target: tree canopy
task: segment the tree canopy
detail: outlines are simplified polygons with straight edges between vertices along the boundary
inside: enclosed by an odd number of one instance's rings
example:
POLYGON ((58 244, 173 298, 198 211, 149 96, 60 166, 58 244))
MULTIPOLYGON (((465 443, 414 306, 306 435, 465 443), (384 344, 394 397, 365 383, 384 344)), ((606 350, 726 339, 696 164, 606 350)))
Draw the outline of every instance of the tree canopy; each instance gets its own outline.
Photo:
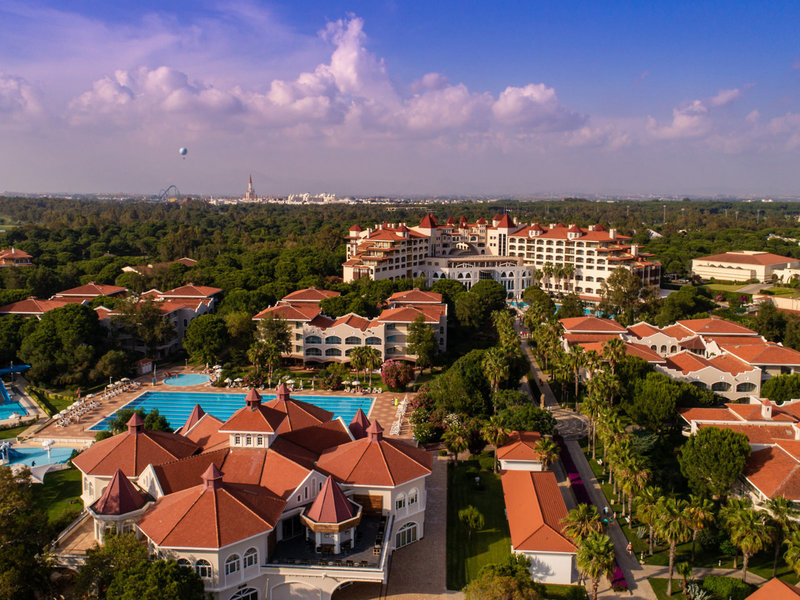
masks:
POLYGON ((745 463, 751 452, 747 437, 741 433, 715 427, 704 427, 697 433, 688 438, 680 450, 679 459, 682 474, 686 477, 693 492, 701 496, 722 497, 726 496, 732 485, 744 470, 745 463))
POLYGON ((762 384, 761 389, 761 396, 765 397, 778 404, 794 399, 800 398, 800 374, 785 374, 772 377, 762 384))

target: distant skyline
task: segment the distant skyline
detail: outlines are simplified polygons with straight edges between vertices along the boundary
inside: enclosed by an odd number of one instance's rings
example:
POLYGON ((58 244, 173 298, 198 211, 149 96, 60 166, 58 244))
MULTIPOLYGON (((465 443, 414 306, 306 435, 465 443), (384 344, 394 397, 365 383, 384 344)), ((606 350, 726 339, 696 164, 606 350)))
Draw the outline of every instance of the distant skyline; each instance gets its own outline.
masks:
POLYGON ((173 183, 185 194, 243 194, 251 172, 259 195, 330 192, 344 195, 665 194, 800 195, 800 38, 796 36, 800 2, 700 2, 643 3, 631 2, 341 2, 226 2, 146 0, 135 2, 5 0, 0 6, 0 190, 34 193, 155 193, 173 183), (177 154, 183 145, 189 149, 185 160, 177 154))

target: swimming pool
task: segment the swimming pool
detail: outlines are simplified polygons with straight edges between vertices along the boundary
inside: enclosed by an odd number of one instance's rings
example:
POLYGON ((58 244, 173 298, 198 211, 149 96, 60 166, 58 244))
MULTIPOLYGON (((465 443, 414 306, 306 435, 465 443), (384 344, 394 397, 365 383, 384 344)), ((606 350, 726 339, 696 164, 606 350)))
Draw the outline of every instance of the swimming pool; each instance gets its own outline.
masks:
MULTIPOLYGON (((197 403, 204 411, 224 421, 228 419, 235 411, 244 406, 245 393, 168 392, 146 391, 123 407, 133 409, 142 408, 146 412, 156 409, 167 419, 173 429, 177 429, 185 423, 197 403)), ((292 398, 310 403, 334 413, 334 417, 342 417, 345 423, 349 423, 360 408, 368 415, 374 398, 368 396, 362 397, 299 395, 292 394, 292 398)), ((113 417, 113 413, 89 428, 89 431, 98 431, 107 429, 109 420, 113 417)), ((275 398, 275 394, 263 394, 263 401, 266 402, 275 398)))
POLYGON ((51 447, 49 456, 46 448, 24 447, 12 447, 9 459, 9 465, 24 464, 28 466, 38 466, 66 462, 72 454, 75 449, 67 447, 51 447))
POLYGON ((18 402, 14 402, 10 402, 0 403, 0 420, 5 419, 10 419, 13 413, 17 413, 21 416, 24 416, 28 414, 26 409, 18 402))
POLYGON ((165 379, 164 378, 164 383, 171 386, 179 387, 196 385, 200 385, 206 383, 210 380, 210 376, 203 374, 178 374, 165 379))

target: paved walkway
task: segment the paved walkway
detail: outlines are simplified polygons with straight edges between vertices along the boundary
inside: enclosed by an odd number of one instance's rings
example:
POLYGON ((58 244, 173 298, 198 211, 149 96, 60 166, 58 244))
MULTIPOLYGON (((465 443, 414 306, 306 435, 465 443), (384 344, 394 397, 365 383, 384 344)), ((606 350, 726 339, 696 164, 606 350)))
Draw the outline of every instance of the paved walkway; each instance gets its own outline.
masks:
POLYGON ((427 502, 425 514, 425 528, 424 537, 415 543, 395 551, 392 555, 388 581, 387 585, 357 583, 334 594, 334 600, 366 600, 370 599, 403 600, 449 599, 460 600, 464 597, 461 592, 447 592, 446 587, 446 531, 447 509, 447 461, 434 458, 433 471, 427 482, 427 502))

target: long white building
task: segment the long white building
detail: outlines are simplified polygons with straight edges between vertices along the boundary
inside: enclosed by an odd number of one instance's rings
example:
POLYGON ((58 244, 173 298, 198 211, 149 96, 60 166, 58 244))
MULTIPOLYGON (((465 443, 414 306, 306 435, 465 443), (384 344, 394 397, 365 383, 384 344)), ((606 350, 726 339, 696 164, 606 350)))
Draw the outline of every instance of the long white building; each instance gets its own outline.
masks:
POLYGON ((441 278, 455 279, 463 283, 467 289, 480 280, 492 279, 503 284, 510 299, 519 298, 526 287, 536 283, 553 295, 575 292, 588 302, 598 302, 602 283, 615 268, 622 266, 637 274, 645 284, 657 286, 660 281, 661 265, 649 260, 651 255, 641 253, 636 245, 627 243, 630 238, 596 224, 585 228, 561 223, 541 224, 517 224, 507 215, 495 215, 490 224, 482 218, 471 224, 463 217, 457 223, 452 217, 441 226, 432 215, 426 215, 417 226, 409 228, 404 223, 396 224, 383 223, 365 230, 356 224, 349 231, 346 260, 343 264, 344 281, 367 277, 375 280, 425 277, 430 284, 441 278))

